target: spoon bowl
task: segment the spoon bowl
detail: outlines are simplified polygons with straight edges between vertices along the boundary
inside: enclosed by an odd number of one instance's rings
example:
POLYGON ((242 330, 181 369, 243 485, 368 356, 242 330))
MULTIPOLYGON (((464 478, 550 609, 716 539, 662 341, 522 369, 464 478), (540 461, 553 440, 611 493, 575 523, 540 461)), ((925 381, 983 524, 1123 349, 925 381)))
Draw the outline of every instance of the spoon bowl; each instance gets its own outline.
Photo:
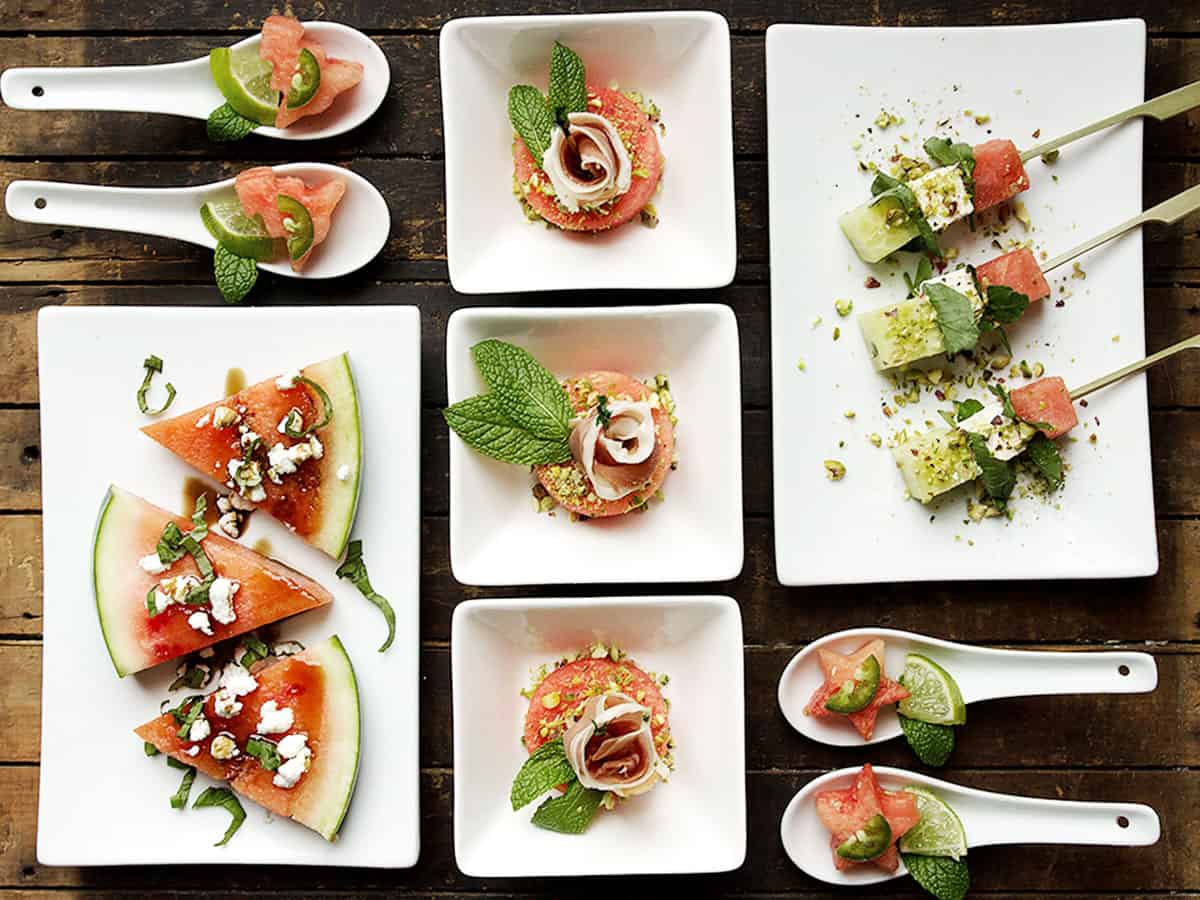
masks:
MULTIPOLYGON (((882 788, 895 791, 911 784, 927 787, 953 808, 963 824, 969 848, 1005 844, 1061 844, 1123 846, 1147 846, 1156 843, 1161 833, 1157 812, 1144 804, 1079 802, 1015 796, 969 788, 899 768, 879 767, 874 769, 882 788)), ((834 865, 829 832, 817 817, 814 796, 818 791, 849 788, 859 769, 845 767, 810 780, 790 801, 781 820, 781 837, 787 855, 798 868, 815 878, 831 884, 858 887, 887 881, 908 874, 903 862, 892 874, 872 865, 856 866, 841 872, 834 865)))
POLYGON ((872 738, 867 742, 843 717, 819 718, 804 714, 804 707, 824 678, 816 652, 823 648, 848 655, 871 639, 880 638, 886 643, 884 673, 895 680, 902 673, 907 653, 923 654, 944 668, 958 684, 965 704, 996 698, 1079 693, 1136 693, 1153 691, 1157 684, 1157 667, 1152 655, 1134 652, 1067 652, 1004 650, 954 643, 901 630, 866 628, 832 633, 811 643, 794 656, 782 674, 778 687, 778 703, 789 724, 806 737, 833 746, 860 746, 888 741, 902 734, 895 705, 889 705, 880 711, 872 738))
MULTIPOLYGON (((161 113, 203 119, 226 101, 212 78, 207 55, 188 61, 155 65, 86 67, 36 67, 7 69, 0 77, 0 99, 11 108, 31 110, 84 110, 161 113)), ((331 108, 318 116, 304 119, 285 129, 261 125, 253 133, 285 140, 315 140, 335 136, 351 130, 371 116, 384 101, 390 82, 390 69, 382 49, 371 38, 350 26, 329 22, 305 22, 305 34, 321 43, 330 56, 360 62, 364 68, 362 82, 337 98, 331 108)), ((233 45, 231 49, 255 48, 262 39, 258 33, 233 45)))
MULTIPOLYGON (((236 197, 233 178, 209 184, 174 188, 126 188, 44 181, 13 181, 5 193, 5 209, 12 218, 31 223, 81 227, 95 227, 177 239, 211 249, 217 244, 200 220, 200 207, 210 200, 236 197)), ((348 188, 334 213, 333 226, 301 272, 294 272, 286 258, 257 264, 260 270, 302 279, 326 279, 342 276, 365 266, 382 250, 390 231, 390 216, 385 199, 369 181, 348 169, 324 163, 292 163, 272 167, 277 173, 298 176, 313 185, 337 176, 345 181, 348 188)))

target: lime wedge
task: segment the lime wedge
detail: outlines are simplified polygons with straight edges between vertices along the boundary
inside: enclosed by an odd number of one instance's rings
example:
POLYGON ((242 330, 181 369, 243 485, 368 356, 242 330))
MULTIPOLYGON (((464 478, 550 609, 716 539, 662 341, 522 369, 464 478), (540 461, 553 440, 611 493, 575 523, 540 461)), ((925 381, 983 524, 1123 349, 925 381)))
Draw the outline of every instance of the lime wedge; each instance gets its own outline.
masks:
POLYGON ((903 789, 916 797, 920 818, 917 824, 907 831, 900 839, 901 852, 930 856, 938 856, 959 859, 967 854, 967 841, 962 822, 954 811, 931 790, 910 784, 903 789))
POLYGON ((270 83, 273 67, 271 63, 260 58, 254 49, 242 50, 235 53, 226 47, 210 50, 210 70, 217 86, 228 102, 239 114, 263 125, 274 125, 280 100, 279 93, 270 87, 270 83))
POLYGON ((302 107, 311 101, 319 89, 321 76, 319 63, 314 54, 307 49, 301 49, 298 60, 297 71, 292 77, 287 95, 287 107, 291 109, 302 107))
POLYGON ((960 690, 952 677, 940 666, 930 659, 919 654, 909 653, 906 658, 906 665, 899 682, 912 694, 897 705, 899 713, 910 718, 934 724, 951 725, 965 724, 966 711, 960 690))
POLYGON ((277 207, 282 214, 283 227, 288 231, 287 246, 290 258, 295 261, 300 258, 311 248, 314 237, 313 222, 308 211, 301 202, 287 195, 281 194, 277 198, 277 207))
POLYGON ((881 855, 892 843, 892 831, 886 818, 881 814, 874 814, 862 827, 836 848, 836 853, 839 857, 854 861, 868 861, 881 855))
POLYGON ((208 231, 219 243, 238 256, 269 262, 276 255, 275 242, 268 234, 260 217, 251 218, 245 215, 237 199, 208 201, 201 207, 200 212, 203 223, 208 231))
POLYGON ((880 681, 880 667, 877 659, 872 655, 866 658, 855 671, 852 678, 842 683, 837 692, 826 701, 825 708, 833 713, 848 714, 860 711, 870 704, 878 690, 880 681))

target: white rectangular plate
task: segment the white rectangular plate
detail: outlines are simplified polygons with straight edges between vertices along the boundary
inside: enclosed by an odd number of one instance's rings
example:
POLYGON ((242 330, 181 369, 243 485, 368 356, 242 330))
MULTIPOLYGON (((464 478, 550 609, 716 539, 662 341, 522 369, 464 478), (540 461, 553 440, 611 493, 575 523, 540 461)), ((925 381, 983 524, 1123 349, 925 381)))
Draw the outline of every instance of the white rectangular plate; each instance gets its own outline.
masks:
MULTIPOLYGON (((230 863, 382 867, 411 867, 419 855, 418 764, 419 318, 416 308, 363 307, 214 309, 208 308, 46 308, 38 318, 44 527, 44 652, 38 860, 51 865, 230 863), (122 680, 115 674, 98 625, 91 584, 90 561, 95 517, 109 484, 117 484, 165 508, 180 511, 183 482, 194 470, 138 431, 149 419, 139 412, 134 398, 147 354, 162 356, 165 372, 155 377, 156 391, 168 380, 179 392, 168 416, 222 397, 226 370, 239 366, 251 383, 348 350, 359 395, 365 458, 362 490, 353 537, 361 538, 374 587, 390 599, 397 616, 396 641, 386 654, 376 652, 387 633, 381 615, 350 583, 335 577, 336 563, 263 514, 252 515, 242 543, 268 539, 274 555, 319 581, 336 596, 333 605, 279 623, 280 636, 311 644, 338 633, 356 670, 362 715, 362 741, 358 786, 337 843, 328 844, 316 833, 244 800, 248 819, 227 847, 214 847, 228 823, 228 815, 214 810, 173 810, 167 801, 181 779, 160 757, 146 758, 132 728, 155 716, 176 668, 173 662, 122 680)), ((191 799, 212 782, 199 774, 191 799)))
POLYGON ((565 509, 557 509, 553 517, 535 512, 531 490, 535 479, 526 467, 503 463, 477 453, 452 434, 450 440, 450 544, 452 572, 460 582, 479 585, 720 581, 736 577, 743 565, 740 362, 737 322, 729 307, 713 304, 675 306, 554 309, 477 308, 455 311, 447 328, 447 374, 449 399, 453 403, 487 390, 469 352, 474 344, 493 337, 523 347, 559 378, 600 370, 618 371, 644 381, 660 373, 668 375, 680 422, 676 434, 679 469, 668 474, 663 486, 664 502, 651 501, 648 510, 602 520, 571 522, 565 509))
MULTIPOLYGON (((878 28, 771 26, 767 35, 775 524, 778 576, 787 585, 962 579, 1036 579, 1149 575, 1157 569, 1145 378, 1138 377, 1091 397, 1075 442, 1060 441, 1069 472, 1065 489, 1050 503, 1018 498, 1013 519, 967 524, 964 488, 927 508, 907 498, 889 449, 872 447, 867 436, 940 421, 932 394, 886 418, 881 403, 893 404, 890 382, 875 372, 853 316, 905 297, 901 272, 913 270, 917 255, 901 253, 902 266, 860 262, 838 227, 838 215, 869 200, 870 176, 857 169, 857 157, 876 147, 900 146, 909 157, 924 158, 921 145, 945 118, 969 144, 996 137, 1011 138, 1021 150, 1070 130, 1143 101, 1145 29, 1140 19, 1052 26, 972 28, 878 28), (824 459, 844 461, 848 472, 839 483, 826 479, 824 459), (881 132, 873 123, 882 109, 906 119, 881 132), (843 319, 833 310, 836 297, 854 300, 854 315, 843 319), (864 287, 871 274, 883 283, 877 290, 864 287)), ((1010 329, 1015 360, 1042 361, 1048 375, 1062 375, 1072 388, 1144 355, 1141 238, 1133 233, 1081 259, 1087 280, 1070 278, 1070 265, 1052 273, 1053 296, 1010 329), (1057 308, 1063 285, 1073 294, 1057 308)), ((1033 237, 1035 249, 1056 255, 1141 211, 1141 124, 1137 121, 1069 146, 1055 166, 1029 161, 1030 190, 1020 196, 1035 228, 1028 236, 1016 222, 1005 237, 1033 237)), ((977 264, 1000 254, 988 237, 956 226, 942 245, 961 248, 961 260, 977 264)), ((981 386, 960 396, 986 396, 981 386)))
POLYGON ((737 266, 729 34, 727 21, 716 12, 680 12, 464 18, 450 21, 441 31, 440 54, 445 140, 447 252, 451 282, 458 291, 471 294, 546 290, 706 288, 729 284, 737 266), (527 221, 513 193, 513 130, 507 115, 508 90, 520 83, 546 89, 551 48, 559 40, 582 56, 590 85, 605 87, 615 80, 621 90, 637 90, 659 105, 667 132, 659 137, 668 173, 654 202, 661 223, 652 231, 635 221, 600 235, 570 234, 527 221))
POLYGON ((729 871, 743 864, 746 843, 745 746, 742 624, 738 605, 730 597, 582 598, 468 601, 456 607, 452 627, 452 672, 455 758, 454 817, 456 863, 464 873, 477 877, 694 873, 729 871), (513 812, 509 799, 512 781, 527 756, 519 741, 528 704, 518 692, 528 686, 532 670, 596 642, 617 645, 646 670, 667 674, 671 734, 675 741, 675 770, 669 782, 596 818, 584 835, 563 835, 540 829, 529 822, 537 803, 513 812))

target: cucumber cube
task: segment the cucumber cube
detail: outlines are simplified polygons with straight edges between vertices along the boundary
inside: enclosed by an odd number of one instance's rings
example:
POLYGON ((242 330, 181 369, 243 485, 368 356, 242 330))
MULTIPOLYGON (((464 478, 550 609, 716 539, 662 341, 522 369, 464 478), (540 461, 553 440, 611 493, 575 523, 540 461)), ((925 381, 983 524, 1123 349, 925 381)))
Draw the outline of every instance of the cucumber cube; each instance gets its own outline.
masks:
POLYGON ((909 438, 892 451, 910 495, 923 504, 960 485, 974 480, 980 473, 964 433, 959 430, 936 429, 909 438))
POLYGON ((888 197, 876 203, 869 203, 843 214, 838 224, 862 261, 875 264, 919 236, 918 228, 907 216, 900 204, 894 198, 888 197))

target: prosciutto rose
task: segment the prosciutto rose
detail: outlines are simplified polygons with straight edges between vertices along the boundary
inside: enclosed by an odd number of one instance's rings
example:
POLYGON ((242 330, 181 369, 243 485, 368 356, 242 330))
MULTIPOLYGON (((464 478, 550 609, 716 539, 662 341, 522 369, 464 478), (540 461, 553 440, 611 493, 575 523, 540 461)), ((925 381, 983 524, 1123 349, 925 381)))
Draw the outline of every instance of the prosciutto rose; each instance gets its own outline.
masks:
POLYGON ((621 692, 610 692, 591 698, 583 707, 579 717, 564 734, 563 741, 567 759, 576 772, 581 786, 598 790, 610 791, 620 797, 634 796, 650 790, 660 778, 661 764, 654 744, 650 721, 651 710, 621 692))
POLYGON ((607 423, 603 421, 598 409, 587 418, 577 421, 570 437, 571 454, 582 465, 598 496, 606 500, 617 500, 643 487, 652 475, 656 464, 652 457, 655 445, 655 426, 652 407, 645 401, 618 400, 607 403, 607 423))
POLYGON ((605 117, 589 112, 573 112, 568 115, 569 132, 557 126, 552 131, 550 144, 544 155, 543 166, 559 201, 569 212, 578 212, 581 206, 594 207, 629 191, 632 180, 632 165, 629 154, 614 126, 605 117))

